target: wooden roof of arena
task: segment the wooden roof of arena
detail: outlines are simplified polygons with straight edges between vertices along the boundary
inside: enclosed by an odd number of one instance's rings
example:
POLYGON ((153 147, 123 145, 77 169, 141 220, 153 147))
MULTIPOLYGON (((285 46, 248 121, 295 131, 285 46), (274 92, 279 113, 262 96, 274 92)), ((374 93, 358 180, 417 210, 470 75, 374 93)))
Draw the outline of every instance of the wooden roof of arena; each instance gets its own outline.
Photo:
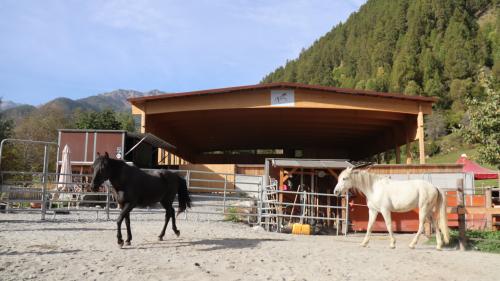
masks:
POLYGON ((316 154, 304 155, 310 158, 340 158, 359 159, 406 143, 407 139, 414 140, 416 136, 418 114, 430 114, 435 98, 389 93, 290 83, 272 83, 234 87, 134 98, 129 99, 134 114, 141 114, 142 132, 150 132, 165 140, 178 148, 177 153, 189 161, 194 162, 214 161, 199 156, 205 152, 220 150, 262 149, 274 148, 314 150, 316 154), (272 90, 289 90, 294 92, 294 101, 293 105, 277 106, 271 102, 271 94, 272 90))

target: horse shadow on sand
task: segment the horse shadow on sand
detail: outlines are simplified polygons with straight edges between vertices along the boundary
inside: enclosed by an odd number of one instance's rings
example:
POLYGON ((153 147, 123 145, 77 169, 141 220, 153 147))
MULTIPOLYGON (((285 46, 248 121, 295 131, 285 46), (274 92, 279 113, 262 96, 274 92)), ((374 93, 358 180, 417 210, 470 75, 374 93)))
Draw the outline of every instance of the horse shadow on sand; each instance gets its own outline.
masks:
POLYGON ((196 250, 201 251, 213 251, 229 249, 249 249, 254 248, 258 246, 263 242, 277 242, 286 241, 283 239, 258 239, 236 238, 215 238, 213 239, 204 239, 192 241, 167 240, 163 242, 143 243, 137 247, 132 246, 132 247, 128 249, 140 249, 163 248, 188 247, 196 247, 196 250))
POLYGON ((102 228, 96 227, 92 228, 86 227, 44 227, 42 228, 35 228, 37 229, 29 228, 24 229, 20 228, 8 229, 0 230, 0 232, 30 232, 35 231, 39 232, 48 231, 57 231, 55 232, 64 231, 73 232, 94 231, 114 231, 114 229, 110 228, 102 228))
POLYGON ((39 249, 41 250, 37 250, 17 251, 11 251, 0 253, 0 256, 4 256, 23 255, 27 255, 31 254, 38 255, 45 255, 66 254, 75 254, 81 252, 81 250, 65 250, 51 249, 47 250, 39 249))

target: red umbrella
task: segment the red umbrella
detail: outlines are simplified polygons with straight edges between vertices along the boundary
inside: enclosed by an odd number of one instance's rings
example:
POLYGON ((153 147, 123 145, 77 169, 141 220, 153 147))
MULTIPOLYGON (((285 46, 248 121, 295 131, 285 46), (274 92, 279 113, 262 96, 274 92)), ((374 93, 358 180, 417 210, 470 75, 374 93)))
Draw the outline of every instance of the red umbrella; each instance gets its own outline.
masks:
POLYGON ((494 171, 483 167, 471 160, 467 159, 467 155, 463 154, 462 154, 460 158, 456 161, 456 163, 465 165, 463 167, 463 172, 471 172, 474 174, 474 178, 477 180, 494 179, 498 179, 498 171, 494 171))

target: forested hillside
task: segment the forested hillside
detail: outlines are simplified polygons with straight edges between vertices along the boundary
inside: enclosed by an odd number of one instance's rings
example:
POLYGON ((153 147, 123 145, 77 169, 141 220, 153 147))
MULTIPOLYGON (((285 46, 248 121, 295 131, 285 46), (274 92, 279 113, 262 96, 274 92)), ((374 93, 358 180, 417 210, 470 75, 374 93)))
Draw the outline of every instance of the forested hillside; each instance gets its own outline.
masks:
MULTIPOLYGON (((261 82, 271 82, 284 81, 381 91, 398 92, 410 95, 434 96, 439 98, 439 102, 435 105, 435 112, 428 122, 429 126, 428 137, 433 140, 459 129, 468 130, 467 126, 481 126, 477 120, 471 120, 471 116, 481 115, 469 114, 469 107, 473 105, 477 111, 481 103, 487 104, 498 99, 498 85, 500 74, 500 25, 499 0, 455 0, 451 1, 435 0, 369 0, 357 12, 352 14, 345 23, 339 24, 308 48, 303 50, 298 58, 289 61, 265 77, 261 82)), ((488 128, 498 135, 498 120, 488 128)), ((498 118, 498 106, 489 109, 494 113, 491 118, 498 118)), ((481 142, 474 136, 470 136, 469 141, 481 142)), ((498 140, 492 139, 493 145, 498 146, 498 140)), ((498 148, 492 152, 499 152, 498 148)))

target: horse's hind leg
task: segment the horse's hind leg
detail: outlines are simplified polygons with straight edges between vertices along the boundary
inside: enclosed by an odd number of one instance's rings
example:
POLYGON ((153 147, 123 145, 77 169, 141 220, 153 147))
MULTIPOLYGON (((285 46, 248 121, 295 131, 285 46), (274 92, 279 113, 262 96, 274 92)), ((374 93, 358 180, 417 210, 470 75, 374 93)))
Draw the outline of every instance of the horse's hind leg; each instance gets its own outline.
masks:
POLYGON ((415 246, 418 242, 420 234, 423 232, 424 228, 424 223, 428 214, 428 210, 427 206, 426 206, 419 208, 419 225, 418 230, 414 238, 409 245, 410 248, 414 250, 415 246))
POLYGON ((172 228, 173 230, 177 237, 178 236, 180 235, 180 232, 177 228, 176 224, 175 211, 173 207, 171 206, 170 205, 170 210, 172 221, 172 228))
POLYGON ((438 210, 430 216, 431 218, 432 224, 434 225, 435 229, 435 235, 437 244, 436 247, 437 250, 441 250, 442 248, 442 243, 443 245, 441 234, 439 227, 439 212, 438 210))
POLYGON ((169 222, 171 216, 169 208, 169 206, 168 206, 162 202, 162 206, 164 207, 166 211, 165 216, 165 221, 161 232, 159 236, 159 241, 163 241, 163 236, 164 238, 166 228, 169 222))
POLYGON ((374 223, 377 217, 378 213, 376 210, 370 209, 369 210, 369 220, 365 237, 362 243, 361 242, 361 246, 365 247, 368 243, 370 238, 371 231, 374 223))
POLYGON ((127 240, 125 241, 125 245, 131 245, 132 236, 130 224, 130 212, 126 214, 125 218, 125 222, 127 230, 127 240))
POLYGON ((390 248, 394 249, 395 247, 395 239, 393 235, 392 226, 391 212, 387 210, 382 210, 381 212, 384 218, 385 223, 390 237, 390 248))

